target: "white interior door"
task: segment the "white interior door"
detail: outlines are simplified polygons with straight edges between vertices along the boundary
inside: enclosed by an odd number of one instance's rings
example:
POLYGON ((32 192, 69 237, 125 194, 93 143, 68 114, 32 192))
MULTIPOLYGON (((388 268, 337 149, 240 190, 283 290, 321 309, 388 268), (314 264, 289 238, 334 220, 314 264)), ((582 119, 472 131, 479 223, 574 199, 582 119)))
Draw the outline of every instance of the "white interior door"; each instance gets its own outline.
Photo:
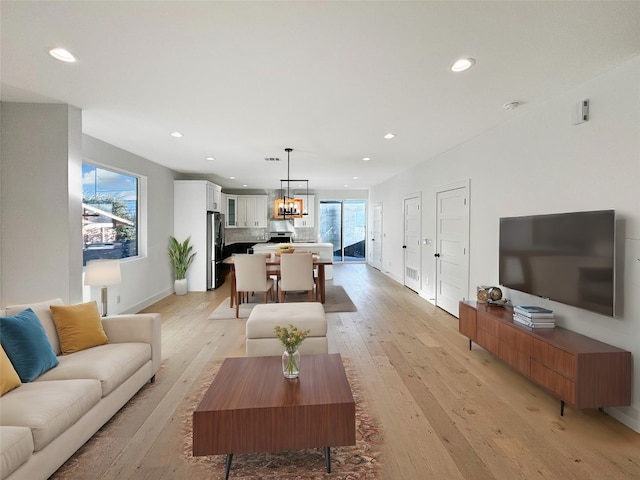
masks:
POLYGON ((403 247, 404 251, 404 285, 413 290, 418 292, 420 288, 421 260, 420 256, 421 252, 420 247, 421 218, 420 209, 420 196, 404 198, 404 243, 403 247))
POLYGON ((459 301, 466 299, 468 292, 469 264, 468 258, 469 244, 469 202, 468 195, 469 189, 467 184, 437 192, 437 203, 436 274, 436 305, 458 318, 459 301))
POLYGON ((383 242, 382 231, 382 204, 375 204, 373 210, 373 222, 371 236, 371 265, 381 271, 383 267, 382 256, 382 246, 383 242))

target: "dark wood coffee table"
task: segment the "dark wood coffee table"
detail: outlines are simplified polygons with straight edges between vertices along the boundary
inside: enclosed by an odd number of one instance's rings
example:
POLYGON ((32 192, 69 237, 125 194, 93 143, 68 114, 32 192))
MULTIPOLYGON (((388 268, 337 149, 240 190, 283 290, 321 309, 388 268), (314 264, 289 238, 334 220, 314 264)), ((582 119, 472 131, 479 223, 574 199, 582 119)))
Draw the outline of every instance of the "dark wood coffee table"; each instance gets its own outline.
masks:
POLYGON ((267 452, 293 449, 324 448, 327 473, 331 472, 330 447, 355 445, 355 403, 339 354, 302 356, 299 379, 287 379, 282 375, 282 357, 247 357, 226 359, 193 415, 193 456, 227 454, 225 478, 228 479, 233 453, 267 452))

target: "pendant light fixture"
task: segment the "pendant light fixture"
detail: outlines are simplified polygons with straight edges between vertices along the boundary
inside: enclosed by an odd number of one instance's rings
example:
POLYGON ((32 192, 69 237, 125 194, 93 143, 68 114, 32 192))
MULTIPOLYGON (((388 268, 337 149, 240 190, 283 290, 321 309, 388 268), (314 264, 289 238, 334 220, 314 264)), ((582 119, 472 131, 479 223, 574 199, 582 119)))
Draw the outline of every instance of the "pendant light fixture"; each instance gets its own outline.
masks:
POLYGON ((280 179, 280 190, 281 194, 280 198, 276 200, 275 208, 274 209, 277 217, 286 219, 289 218, 299 218, 308 214, 306 206, 308 202, 308 179, 290 179, 290 153, 294 150, 291 148, 285 148, 287 155, 287 179, 280 179), (306 183, 306 200, 305 207, 303 210, 302 201, 291 196, 291 182, 306 183))

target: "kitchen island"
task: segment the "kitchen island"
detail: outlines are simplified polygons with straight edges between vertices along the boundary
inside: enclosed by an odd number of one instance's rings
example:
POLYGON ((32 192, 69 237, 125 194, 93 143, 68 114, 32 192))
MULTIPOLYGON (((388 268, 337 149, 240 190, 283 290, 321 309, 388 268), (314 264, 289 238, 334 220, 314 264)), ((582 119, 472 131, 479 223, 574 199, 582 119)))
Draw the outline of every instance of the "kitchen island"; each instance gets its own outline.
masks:
MULTIPOLYGON (((306 251, 318 254, 321 260, 332 261, 333 259, 333 250, 334 248, 332 243, 303 242, 299 243, 294 242, 294 243, 289 244, 298 251, 306 251)), ((283 244, 275 243, 258 243, 252 246, 254 253, 274 253, 283 244)), ((326 279, 332 279, 332 266, 328 264, 325 268, 326 279)))

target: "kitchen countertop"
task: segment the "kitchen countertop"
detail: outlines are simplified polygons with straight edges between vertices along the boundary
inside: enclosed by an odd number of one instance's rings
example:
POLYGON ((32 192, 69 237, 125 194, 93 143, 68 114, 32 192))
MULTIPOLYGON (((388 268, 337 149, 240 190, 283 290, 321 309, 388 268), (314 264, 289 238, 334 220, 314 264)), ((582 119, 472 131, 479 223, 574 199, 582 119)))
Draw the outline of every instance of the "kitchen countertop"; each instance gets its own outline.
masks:
MULTIPOLYGON (((333 249, 333 243, 307 242, 293 242, 288 244, 294 247, 325 247, 333 249)), ((256 242, 254 246, 272 246, 276 248, 284 243, 260 243, 256 242)))
POLYGON ((250 245, 257 244, 265 244, 269 242, 265 241, 247 240, 239 240, 237 241, 229 242, 225 242, 225 246, 229 245, 240 244, 252 244, 250 245))

